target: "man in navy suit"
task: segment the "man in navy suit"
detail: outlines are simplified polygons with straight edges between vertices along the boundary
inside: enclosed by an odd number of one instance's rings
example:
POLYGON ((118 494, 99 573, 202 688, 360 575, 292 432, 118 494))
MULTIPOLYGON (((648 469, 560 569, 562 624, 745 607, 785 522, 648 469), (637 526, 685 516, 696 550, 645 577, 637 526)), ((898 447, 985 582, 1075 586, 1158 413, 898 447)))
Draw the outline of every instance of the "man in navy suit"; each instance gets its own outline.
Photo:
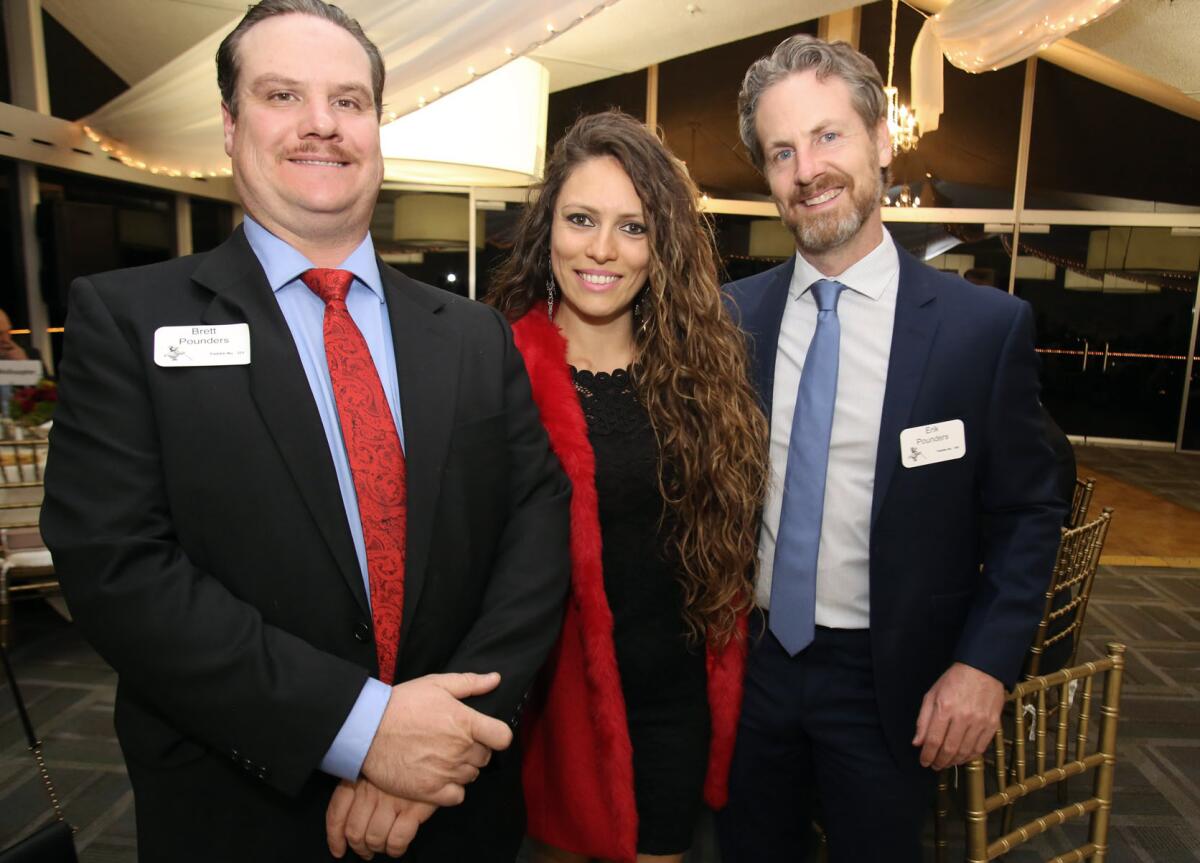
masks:
POLYGON ((764 625, 753 629, 744 705, 731 778, 730 803, 718 823, 725 863, 795 861, 811 838, 812 817, 824 824, 831 861, 916 861, 935 770, 965 762, 983 751, 997 726, 1006 687, 1014 683, 1033 634, 1056 549, 1065 506, 1055 495, 1053 461, 1041 421, 1031 310, 1022 300, 934 271, 909 255, 883 230, 880 206, 891 150, 882 82, 872 62, 849 46, 795 35, 749 68, 739 99, 742 140, 765 177, 784 222, 795 236, 798 255, 778 267, 728 286, 729 299, 750 343, 756 382, 771 421, 772 482, 764 510, 756 599, 764 625))

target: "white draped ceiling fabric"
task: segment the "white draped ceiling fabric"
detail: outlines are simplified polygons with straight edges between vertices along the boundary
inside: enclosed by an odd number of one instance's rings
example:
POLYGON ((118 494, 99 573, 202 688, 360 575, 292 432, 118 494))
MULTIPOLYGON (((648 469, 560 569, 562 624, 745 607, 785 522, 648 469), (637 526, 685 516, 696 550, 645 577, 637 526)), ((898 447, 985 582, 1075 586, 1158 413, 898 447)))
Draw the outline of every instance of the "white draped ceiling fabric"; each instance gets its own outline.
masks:
POLYGON ((484 77, 384 126, 381 132, 386 180, 472 186, 523 186, 540 179, 544 165, 549 74, 543 66, 528 58, 519 58, 484 77))
MULTIPOLYGON (((485 77, 619 1, 612 0, 365 0, 340 0, 339 5, 358 21, 383 54, 387 71, 383 123, 432 106, 454 90, 489 89, 489 106, 493 114, 525 119, 544 130, 547 92, 544 69, 540 78, 527 67, 505 79, 509 86, 488 85, 485 77), (535 89, 543 103, 538 107, 529 100, 535 89)), ((214 58, 219 43, 236 24, 234 20, 81 121, 127 163, 164 173, 197 176, 229 174, 229 161, 224 152, 214 58)), ((452 157, 464 164, 510 172, 507 180, 536 179, 510 158, 515 147, 496 138, 515 123, 492 129, 476 119, 469 141, 456 140, 452 157), (493 153, 507 152, 505 164, 492 165, 493 153)), ((388 180, 428 182, 433 178, 427 161, 415 177, 403 176, 403 159, 412 157, 397 134, 385 132, 382 140, 390 143, 388 180)), ((438 113, 450 134, 471 127, 470 118, 442 108, 438 113)), ((544 136, 525 163, 536 166, 535 173, 540 174, 544 136)), ((422 123, 420 132, 436 142, 442 134, 436 123, 422 123)), ((458 111, 472 112, 477 102, 457 98, 458 111)), ((471 172, 452 172, 459 181, 472 181, 471 172)))
POLYGON ((958 68, 974 73, 996 70, 1019 62, 1113 10, 1122 0, 954 0, 940 12, 927 19, 915 42, 911 63, 911 100, 922 134, 936 130, 943 110, 943 57, 958 68))

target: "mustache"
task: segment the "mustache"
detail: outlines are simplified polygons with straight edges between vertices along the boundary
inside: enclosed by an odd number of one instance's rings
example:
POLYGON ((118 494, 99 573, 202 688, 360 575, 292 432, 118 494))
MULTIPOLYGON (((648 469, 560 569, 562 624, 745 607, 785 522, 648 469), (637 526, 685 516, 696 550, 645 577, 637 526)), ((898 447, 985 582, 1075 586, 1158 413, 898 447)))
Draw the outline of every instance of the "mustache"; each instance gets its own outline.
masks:
POLYGON ((820 182, 803 185, 798 185, 788 197, 788 203, 799 205, 810 199, 815 198, 833 188, 841 187, 848 190, 854 187, 853 179, 848 175, 841 172, 828 171, 827 176, 823 176, 820 182))
POLYGON ((315 158, 326 161, 337 161, 350 163, 356 160, 344 149, 340 145, 333 143, 318 144, 313 142, 305 142, 285 152, 284 159, 306 158, 315 158))

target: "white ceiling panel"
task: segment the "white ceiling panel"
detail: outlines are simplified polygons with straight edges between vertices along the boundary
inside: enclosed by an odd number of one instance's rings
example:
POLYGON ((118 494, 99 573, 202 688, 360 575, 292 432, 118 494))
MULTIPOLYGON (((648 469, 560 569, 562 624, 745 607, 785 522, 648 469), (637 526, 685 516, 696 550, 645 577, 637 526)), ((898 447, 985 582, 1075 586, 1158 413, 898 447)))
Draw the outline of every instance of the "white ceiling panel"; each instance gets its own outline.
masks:
POLYGON ((129 85, 135 84, 216 30, 243 14, 248 5, 247 0, 42 0, 42 7, 129 85))
POLYGON ((1104 55, 1172 86, 1194 98, 1200 99, 1200 0, 1126 0, 1107 16, 1072 34, 1072 39, 1104 55))

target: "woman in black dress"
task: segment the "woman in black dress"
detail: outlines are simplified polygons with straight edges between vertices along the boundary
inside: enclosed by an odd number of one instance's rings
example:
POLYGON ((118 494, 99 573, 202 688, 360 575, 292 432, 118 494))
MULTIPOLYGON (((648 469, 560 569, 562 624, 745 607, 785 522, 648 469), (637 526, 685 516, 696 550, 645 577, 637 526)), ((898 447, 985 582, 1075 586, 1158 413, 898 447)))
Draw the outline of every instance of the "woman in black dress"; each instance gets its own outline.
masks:
POLYGON ((765 480, 766 425, 746 378, 743 342, 721 302, 711 230, 697 210, 698 193, 680 162, 639 122, 616 111, 579 119, 552 153, 539 194, 524 212, 511 257, 500 270, 490 300, 509 315, 552 445, 573 482, 572 523, 573 590, 560 642, 522 720, 529 831, 541 861, 680 860, 689 846, 701 802, 722 806, 740 699, 745 618, 757 539, 756 514, 765 480))

